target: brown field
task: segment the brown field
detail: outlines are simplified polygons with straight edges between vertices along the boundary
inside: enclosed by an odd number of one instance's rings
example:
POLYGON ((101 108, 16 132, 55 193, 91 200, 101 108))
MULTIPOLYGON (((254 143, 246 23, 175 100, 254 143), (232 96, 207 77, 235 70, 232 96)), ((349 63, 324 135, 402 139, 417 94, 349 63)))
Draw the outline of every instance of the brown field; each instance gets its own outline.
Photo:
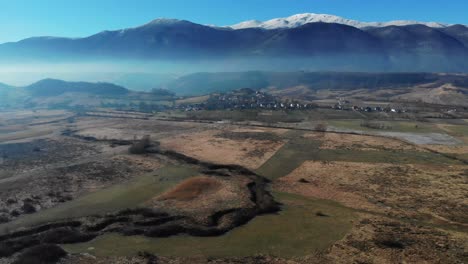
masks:
POLYGON ((209 131, 198 132, 164 138, 160 141, 163 148, 175 150, 189 156, 206 161, 225 164, 238 164, 253 169, 258 168, 276 152, 285 142, 277 141, 246 139, 230 139, 215 136, 221 132, 217 130, 207 130, 209 131))
POLYGON ((422 151, 421 149, 414 146, 395 139, 380 137, 372 136, 368 136, 347 134, 325 133, 309 133, 304 135, 304 137, 323 141, 320 147, 322 149, 343 149, 366 150, 393 150, 397 151, 414 150, 422 151))
POLYGON ((468 154, 468 145, 458 145, 454 146, 440 145, 424 145, 424 147, 426 147, 432 150, 434 150, 442 153, 457 154, 468 154))
POLYGON ((466 183, 466 166, 450 166, 416 165, 410 164, 402 165, 374 163, 338 162, 323 162, 307 161, 289 175, 278 180, 274 185, 276 189, 280 190, 318 198, 335 200, 353 208, 401 217, 406 217, 445 223, 453 223, 464 225, 468 222, 468 219, 464 211, 468 210, 468 201, 465 196, 468 191, 466 183))

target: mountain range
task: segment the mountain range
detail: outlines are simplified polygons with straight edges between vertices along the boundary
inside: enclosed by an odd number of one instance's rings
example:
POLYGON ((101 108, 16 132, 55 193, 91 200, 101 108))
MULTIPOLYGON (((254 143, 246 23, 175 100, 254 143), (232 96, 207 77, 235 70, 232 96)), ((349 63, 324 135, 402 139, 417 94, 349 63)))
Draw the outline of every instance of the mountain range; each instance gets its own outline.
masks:
POLYGON ((229 27, 234 29, 257 28, 271 29, 286 28, 291 28, 301 26, 308 23, 322 22, 327 23, 334 23, 352 26, 358 28, 376 27, 399 26, 417 25, 417 24, 435 28, 442 28, 449 27, 449 24, 436 22, 427 22, 403 20, 398 20, 386 22, 363 22, 333 15, 325 14, 305 13, 303 14, 297 14, 289 17, 281 18, 277 18, 266 21, 251 20, 238 23, 229 27))
POLYGON ((306 14, 259 23, 246 22, 230 27, 218 27, 202 25, 183 20, 171 19, 157 19, 139 27, 110 31, 105 31, 83 38, 36 37, 0 45, 0 63, 37 61, 41 62, 66 61, 97 61, 101 60, 120 61, 131 60, 184 62, 197 63, 201 61, 223 65, 238 65, 238 71, 253 65, 260 70, 325 70, 348 71, 405 71, 464 72, 468 71, 468 27, 461 25, 450 25, 439 23, 425 23, 406 21, 383 23, 367 23, 343 19, 334 16, 306 14))

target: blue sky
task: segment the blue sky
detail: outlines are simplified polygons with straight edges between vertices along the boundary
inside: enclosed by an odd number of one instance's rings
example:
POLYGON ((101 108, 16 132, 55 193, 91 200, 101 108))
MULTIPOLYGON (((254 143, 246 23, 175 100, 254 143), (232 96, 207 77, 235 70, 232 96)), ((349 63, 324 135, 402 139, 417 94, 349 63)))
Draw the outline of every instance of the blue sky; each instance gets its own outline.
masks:
POLYGON ((284 17, 299 13, 323 13, 332 14, 363 21, 383 21, 403 19, 468 24, 468 0, 463 0, 0 0, 0 43, 14 41, 33 36, 53 36, 80 37, 90 35, 108 29, 110 30, 137 26, 159 17, 184 19, 203 24, 228 25, 251 19, 265 20, 277 17, 284 17))

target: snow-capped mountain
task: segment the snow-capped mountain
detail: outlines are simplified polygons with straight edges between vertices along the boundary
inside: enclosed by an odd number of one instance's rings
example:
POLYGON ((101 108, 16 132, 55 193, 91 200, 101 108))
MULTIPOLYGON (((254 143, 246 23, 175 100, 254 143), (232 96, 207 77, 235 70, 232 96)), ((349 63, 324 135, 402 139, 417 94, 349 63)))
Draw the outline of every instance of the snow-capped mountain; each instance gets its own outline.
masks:
POLYGON ((306 14, 299 14, 284 18, 277 18, 262 22, 263 21, 254 20, 246 21, 230 26, 230 27, 234 29, 257 28, 271 29, 282 28, 293 28, 301 26, 308 23, 318 22, 342 24, 359 28, 374 27, 397 26, 405 26, 409 25, 420 24, 435 28, 444 28, 451 25, 434 22, 427 22, 411 21, 401 20, 386 22, 363 22, 332 15, 324 14, 304 13, 306 14))
POLYGON ((468 27, 461 25, 449 25, 434 23, 420 25, 419 22, 399 21, 384 23, 365 23, 327 15, 304 14, 265 22, 248 21, 234 27, 241 28, 255 27, 248 30, 237 30, 230 28, 203 25, 184 20, 172 19, 157 19, 140 26, 118 30, 106 31, 82 38, 36 37, 15 42, 0 44, 0 63, 10 63, 14 61, 63 61, 130 60, 159 61, 204 61, 208 64, 215 65, 219 62, 223 65, 237 65, 244 62, 246 66, 255 69, 266 67, 270 69, 289 69, 346 70, 361 71, 372 70, 462 72, 468 72, 468 27), (396 27, 383 27, 389 25, 399 25, 396 27), (283 29, 273 29, 279 27, 283 29))

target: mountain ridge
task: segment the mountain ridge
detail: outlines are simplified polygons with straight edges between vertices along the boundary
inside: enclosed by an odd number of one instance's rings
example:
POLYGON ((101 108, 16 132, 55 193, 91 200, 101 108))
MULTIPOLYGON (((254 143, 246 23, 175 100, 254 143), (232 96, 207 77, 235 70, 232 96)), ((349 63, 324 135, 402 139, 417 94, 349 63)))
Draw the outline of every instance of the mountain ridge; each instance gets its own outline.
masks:
POLYGON ((343 24, 359 28, 374 27, 399 26, 405 26, 409 25, 420 24, 436 28, 444 28, 452 25, 436 22, 426 22, 406 20, 397 20, 386 22, 363 22, 333 15, 326 14, 306 13, 293 15, 288 17, 271 19, 266 21, 252 20, 244 21, 227 27, 235 29, 255 28, 272 29, 297 27, 308 23, 321 22, 343 24))
POLYGON ((119 94, 125 94, 129 92, 126 88, 111 83, 99 82, 94 83, 90 82, 73 82, 60 80, 56 79, 49 79, 43 79, 21 88, 27 91, 36 96, 56 96, 64 93, 71 92, 77 92, 94 94, 98 95, 119 94))
POLYGON ((218 62, 226 64, 238 64, 237 70, 247 69, 270 70, 301 70, 372 71, 414 71, 449 72, 468 72, 468 27, 461 25, 452 25, 441 28, 436 28, 418 24, 414 25, 358 28, 354 26, 337 23, 315 22, 302 24, 294 27, 269 29, 255 28, 236 29, 207 26, 185 20, 171 19, 157 19, 138 27, 102 32, 82 38, 36 37, 0 45, 0 62, 23 61, 69 61, 130 60, 184 62, 192 63, 204 60, 209 63, 218 62), (271 59, 277 60, 272 64, 271 59))

